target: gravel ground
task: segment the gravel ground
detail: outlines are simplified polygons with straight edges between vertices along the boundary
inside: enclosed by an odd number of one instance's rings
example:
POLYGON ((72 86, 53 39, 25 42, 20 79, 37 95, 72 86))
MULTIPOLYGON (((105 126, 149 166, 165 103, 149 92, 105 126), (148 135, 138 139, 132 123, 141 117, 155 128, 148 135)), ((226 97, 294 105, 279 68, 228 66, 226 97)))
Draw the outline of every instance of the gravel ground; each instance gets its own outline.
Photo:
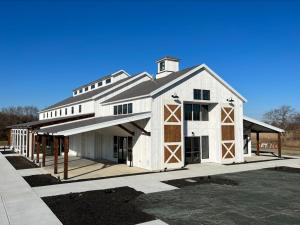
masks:
MULTIPOLYGON (((180 189, 164 192, 155 193, 139 196, 135 202, 143 211, 152 215, 160 219, 169 224, 182 225, 190 224, 201 225, 246 225, 250 224, 259 225, 300 225, 300 169, 290 169, 285 167, 275 169, 268 169, 236 173, 232 174, 218 175, 218 179, 222 178, 225 181, 234 181, 235 185, 222 184, 222 182, 206 182, 180 181, 172 182, 180 185, 180 189), (181 185, 187 183, 189 185, 181 185)), ((216 179, 214 175, 211 179, 216 179)))
POLYGON ((20 156, 6 156, 6 158, 12 165, 16 170, 23 169, 38 168, 38 166, 24 157, 20 156))
POLYGON ((126 225, 132 225, 149 221, 154 220, 155 217, 141 211, 133 202, 137 197, 144 194, 128 187, 121 187, 119 188, 86 192, 80 193, 72 193, 68 194, 42 198, 49 207, 64 225, 119 225, 117 224, 126 225))

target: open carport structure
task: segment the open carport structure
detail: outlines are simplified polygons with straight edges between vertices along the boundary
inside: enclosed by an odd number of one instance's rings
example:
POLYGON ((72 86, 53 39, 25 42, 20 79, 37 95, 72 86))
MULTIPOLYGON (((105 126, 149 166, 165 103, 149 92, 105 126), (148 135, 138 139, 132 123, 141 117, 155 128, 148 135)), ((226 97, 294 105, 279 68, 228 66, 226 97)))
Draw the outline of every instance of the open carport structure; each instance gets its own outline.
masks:
POLYGON ((244 140, 248 139, 246 140, 244 144, 245 144, 244 148, 246 147, 251 150, 251 133, 255 133, 256 135, 256 155, 260 155, 261 150, 260 149, 260 134, 263 133, 270 133, 277 134, 278 150, 278 155, 279 159, 281 156, 282 142, 281 137, 282 139, 282 135, 285 131, 284 130, 274 126, 265 123, 246 116, 245 115, 243 119, 244 133, 244 140))

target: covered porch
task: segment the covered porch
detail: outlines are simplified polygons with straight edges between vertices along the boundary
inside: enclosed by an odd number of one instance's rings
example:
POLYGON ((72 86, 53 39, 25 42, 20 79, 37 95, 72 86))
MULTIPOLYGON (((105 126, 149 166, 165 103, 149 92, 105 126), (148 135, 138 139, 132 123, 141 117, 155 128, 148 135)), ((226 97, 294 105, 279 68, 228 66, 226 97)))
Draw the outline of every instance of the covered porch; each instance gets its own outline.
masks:
POLYGON ((244 153, 247 158, 248 155, 249 159, 249 160, 253 160, 253 158, 251 159, 252 148, 251 133, 255 133, 256 143, 256 147, 254 151, 255 155, 260 157, 262 153, 270 153, 274 156, 281 158, 282 156, 282 135, 284 132, 284 130, 279 128, 251 118, 244 116, 243 120, 244 138, 244 153), (262 133, 273 134, 277 135, 277 141, 276 145, 274 145, 276 148, 264 150, 261 149, 261 145, 260 134, 264 134, 262 133))
MULTIPOLYGON (((136 167, 129 167, 124 164, 118 164, 110 161, 100 160, 94 160, 80 157, 76 156, 68 156, 68 175, 67 180, 83 180, 94 179, 98 178, 119 176, 135 174, 144 173, 149 171, 147 170, 136 167)), ((64 156, 62 155, 58 157, 57 164, 57 174, 54 173, 54 162, 53 157, 47 157, 45 161, 45 166, 42 168, 53 176, 58 177, 62 180, 64 180, 64 156)))
POLYGON ((147 170, 136 167, 134 167, 137 162, 138 152, 133 153, 133 149, 141 147, 150 137, 150 132, 146 131, 150 117, 150 113, 139 113, 135 114, 119 116, 113 116, 94 118, 46 127, 39 129, 35 137, 35 161, 43 166, 50 173, 65 180, 69 179, 73 180, 78 179, 89 179, 107 176, 117 176, 127 174, 147 172, 147 170), (47 155, 47 149, 52 149, 51 154, 47 155))

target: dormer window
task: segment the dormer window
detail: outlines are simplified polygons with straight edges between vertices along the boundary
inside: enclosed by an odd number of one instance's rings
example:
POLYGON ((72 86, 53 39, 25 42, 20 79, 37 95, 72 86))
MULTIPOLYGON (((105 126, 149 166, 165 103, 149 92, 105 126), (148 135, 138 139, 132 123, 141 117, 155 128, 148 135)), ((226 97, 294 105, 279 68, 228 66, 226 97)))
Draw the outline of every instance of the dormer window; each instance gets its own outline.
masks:
POLYGON ((107 78, 109 79, 106 79, 106 84, 112 83, 111 82, 111 78, 107 78))
POLYGON ((95 88, 95 84, 92 84, 91 87, 91 89, 94 89, 95 88))
POLYGON ((102 86, 102 81, 101 81, 99 82, 98 83, 98 87, 102 86))
POLYGON ((83 91, 83 89, 81 89, 80 88, 79 93, 82 93, 83 91))
POLYGON ((78 94, 77 93, 77 89, 75 92, 74 90, 74 95, 78 94))
POLYGON ((160 64, 160 71, 164 71, 165 69, 165 61, 161 61, 163 62, 160 62, 159 66, 160 64))
POLYGON ((88 87, 85 87, 85 91, 88 91, 88 87))

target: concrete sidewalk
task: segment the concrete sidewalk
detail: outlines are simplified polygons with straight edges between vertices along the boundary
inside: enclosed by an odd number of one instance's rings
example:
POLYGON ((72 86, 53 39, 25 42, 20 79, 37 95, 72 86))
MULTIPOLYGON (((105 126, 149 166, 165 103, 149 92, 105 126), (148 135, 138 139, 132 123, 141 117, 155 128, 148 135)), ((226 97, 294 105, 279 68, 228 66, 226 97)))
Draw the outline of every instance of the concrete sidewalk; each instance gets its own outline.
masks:
POLYGON ((1 170, 0 177, 0 224, 3 225, 29 225, 29 224, 33 225, 37 224, 42 225, 60 225, 62 224, 44 202, 40 199, 26 182, 20 175, 6 159, 4 155, 0 154, 0 166, 1 170))
POLYGON ((149 193, 172 190, 177 188, 160 182, 166 180, 186 178, 200 176, 204 176, 245 171, 262 169, 272 167, 279 166, 300 167, 300 158, 292 159, 278 160, 245 164, 225 165, 211 163, 203 164, 197 164, 189 165, 187 170, 174 171, 132 176, 113 178, 98 180, 78 182, 32 188, 40 197, 66 194, 72 192, 80 192, 119 187, 124 186, 128 186, 145 193, 149 193))

